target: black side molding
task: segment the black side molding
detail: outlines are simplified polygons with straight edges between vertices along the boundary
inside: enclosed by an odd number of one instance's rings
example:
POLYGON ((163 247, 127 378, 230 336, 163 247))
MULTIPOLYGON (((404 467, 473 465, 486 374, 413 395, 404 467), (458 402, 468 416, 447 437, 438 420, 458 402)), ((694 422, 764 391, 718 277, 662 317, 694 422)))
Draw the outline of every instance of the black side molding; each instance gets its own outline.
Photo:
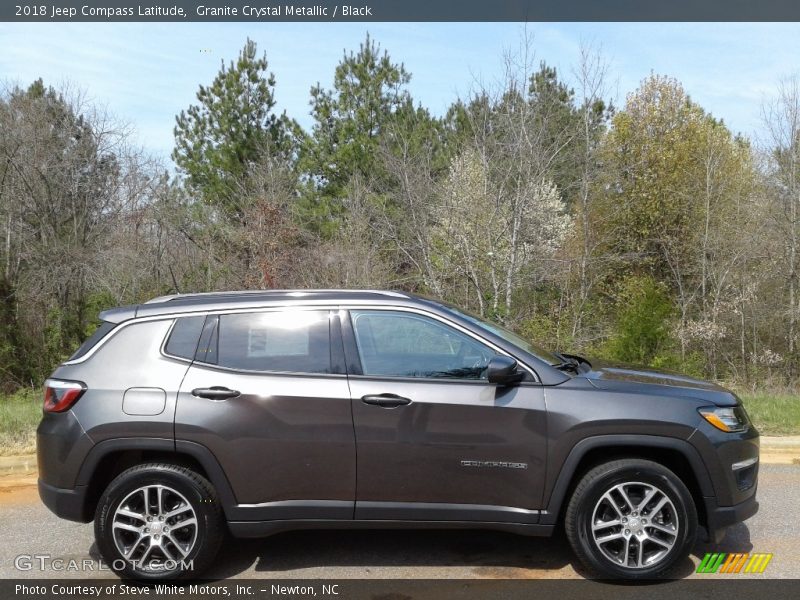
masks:
POLYGON ((139 451, 148 450, 174 452, 175 448, 173 440, 165 438, 135 438, 119 438, 101 441, 94 445, 89 451, 79 471, 76 481, 76 486, 87 486, 91 483, 95 470, 102 459, 109 454, 118 451, 135 450, 139 451))
POLYGON ((539 511, 514 507, 468 504, 405 502, 389 502, 357 501, 355 505, 355 520, 378 521, 441 522, 446 521, 460 522, 507 523, 526 525, 539 523, 539 511))
POLYGON ((67 520, 86 523, 92 520, 93 516, 89 510, 86 501, 86 496, 87 490, 86 486, 77 486, 73 489, 58 488, 45 483, 40 478, 38 481, 38 490, 40 498, 46 507, 59 517, 67 520))
POLYGON ((521 535, 541 537, 551 536, 554 530, 554 525, 471 521, 434 521, 382 520, 323 520, 307 519, 300 520, 244 521, 229 521, 228 525, 232 535, 238 538, 260 538, 286 531, 309 529, 397 529, 448 530, 455 529, 503 531, 521 535))

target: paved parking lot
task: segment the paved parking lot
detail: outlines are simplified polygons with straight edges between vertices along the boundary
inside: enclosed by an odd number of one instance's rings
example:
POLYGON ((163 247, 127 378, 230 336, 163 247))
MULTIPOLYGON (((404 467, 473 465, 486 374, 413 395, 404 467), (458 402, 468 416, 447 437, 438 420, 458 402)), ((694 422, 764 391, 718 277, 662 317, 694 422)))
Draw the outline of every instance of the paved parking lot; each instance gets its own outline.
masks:
MULTIPOLYGON (((583 577, 562 534, 552 539, 531 538, 486 531, 300 531, 280 534, 263 540, 229 540, 210 575, 215 578, 424 578, 428 579, 503 578, 561 579, 583 577)), ((40 572, 38 565, 50 559, 33 559, 31 570, 21 571, 15 567, 16 557, 34 555, 79 562, 97 557, 91 524, 78 524, 60 520, 41 505, 30 479, 23 478, 0 489, 0 529, 3 541, 0 545, 0 577, 113 577, 112 573, 54 570, 51 566, 40 572)), ((762 577, 800 578, 800 521, 796 518, 800 494, 800 465, 762 465, 758 494, 761 509, 754 518, 731 529, 719 548, 700 543, 690 560, 681 565, 676 574, 681 577, 709 577, 693 573, 699 558, 707 551, 748 552, 772 552, 775 556, 762 577)))

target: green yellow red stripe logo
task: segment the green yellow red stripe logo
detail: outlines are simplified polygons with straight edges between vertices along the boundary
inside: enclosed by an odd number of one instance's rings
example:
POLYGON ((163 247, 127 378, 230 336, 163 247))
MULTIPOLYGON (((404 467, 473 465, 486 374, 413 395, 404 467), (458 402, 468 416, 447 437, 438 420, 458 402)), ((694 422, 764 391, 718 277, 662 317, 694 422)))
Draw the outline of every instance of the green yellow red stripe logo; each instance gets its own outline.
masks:
POLYGON ((702 560, 697 569, 696 573, 707 574, 723 573, 728 574, 738 574, 742 573, 749 574, 763 573, 773 557, 773 553, 707 553, 702 560))

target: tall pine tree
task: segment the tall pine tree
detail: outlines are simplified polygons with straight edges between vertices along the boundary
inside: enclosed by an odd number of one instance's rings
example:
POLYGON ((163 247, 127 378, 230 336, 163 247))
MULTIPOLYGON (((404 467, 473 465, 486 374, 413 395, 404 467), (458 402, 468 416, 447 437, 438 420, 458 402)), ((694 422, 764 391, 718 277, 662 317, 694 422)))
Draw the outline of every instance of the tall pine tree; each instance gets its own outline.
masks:
POLYGON ((177 115, 174 132, 176 145, 172 156, 179 169, 186 177, 188 188, 204 202, 220 209, 225 216, 235 221, 243 220, 244 209, 240 195, 241 183, 263 159, 274 158, 290 163, 294 158, 300 128, 284 114, 275 114, 275 77, 268 69, 266 54, 258 59, 256 43, 248 39, 237 59, 226 66, 224 60, 218 74, 210 86, 200 86, 197 96, 198 103, 177 115))

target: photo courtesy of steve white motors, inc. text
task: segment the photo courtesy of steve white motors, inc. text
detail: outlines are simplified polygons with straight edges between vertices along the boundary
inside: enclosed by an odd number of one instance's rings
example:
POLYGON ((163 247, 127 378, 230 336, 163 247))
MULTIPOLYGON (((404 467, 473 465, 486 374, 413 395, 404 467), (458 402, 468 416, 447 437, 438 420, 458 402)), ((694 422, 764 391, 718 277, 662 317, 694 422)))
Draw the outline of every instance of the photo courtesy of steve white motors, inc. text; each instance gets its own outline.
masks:
POLYGON ((265 587, 263 583, 259 586, 237 584, 233 586, 222 584, 201 584, 177 585, 168 583, 156 584, 150 586, 125 583, 97 584, 75 584, 63 583, 41 584, 15 584, 15 596, 48 596, 74 598, 102 598, 118 596, 135 597, 147 596, 154 597, 169 595, 189 596, 194 598, 202 596, 213 598, 254 595, 260 592, 278 596, 293 595, 312 597, 318 596, 322 597, 337 596, 341 594, 340 585, 334 583, 315 585, 285 585, 278 583, 272 583, 265 587))
POLYGON ((258 4, 238 6, 220 5, 212 6, 200 5, 189 9, 175 5, 166 6, 158 5, 100 6, 69 6, 32 3, 15 5, 15 16, 20 17, 55 19, 70 19, 79 17, 120 18, 132 17, 155 18, 228 17, 258 20, 285 17, 311 18, 364 17, 373 17, 372 7, 368 5, 339 5, 329 6, 315 5, 311 6, 287 4, 258 4))

